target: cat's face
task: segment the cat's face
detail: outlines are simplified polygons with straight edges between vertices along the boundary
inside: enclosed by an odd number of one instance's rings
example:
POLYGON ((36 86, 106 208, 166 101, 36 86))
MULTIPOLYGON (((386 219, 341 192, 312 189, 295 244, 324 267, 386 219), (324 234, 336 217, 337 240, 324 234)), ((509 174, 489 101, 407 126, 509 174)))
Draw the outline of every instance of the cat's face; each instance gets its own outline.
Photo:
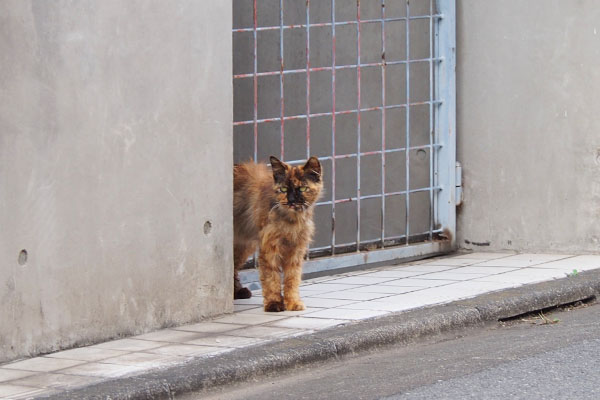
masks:
POLYGON ((276 205, 279 209, 290 212, 301 212, 305 211, 309 208, 318 200, 322 187, 322 171, 320 161, 315 157, 311 157, 304 166, 292 166, 283 162, 272 156, 270 160, 273 172, 275 197, 278 203, 276 205))

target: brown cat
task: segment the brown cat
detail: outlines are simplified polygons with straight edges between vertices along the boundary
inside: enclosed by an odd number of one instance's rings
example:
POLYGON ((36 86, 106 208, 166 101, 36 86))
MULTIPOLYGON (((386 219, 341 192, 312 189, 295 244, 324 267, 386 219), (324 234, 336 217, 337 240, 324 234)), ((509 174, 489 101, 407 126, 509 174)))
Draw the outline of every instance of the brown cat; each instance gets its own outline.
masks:
POLYGON ((235 266, 234 287, 234 298, 251 298, 251 292, 240 284, 237 272, 258 246, 259 250, 258 265, 263 294, 265 311, 276 312, 287 310, 297 311, 306 309, 299 295, 303 259, 314 232, 313 215, 314 205, 320 195, 322 187, 322 175, 320 163, 316 157, 309 158, 305 165, 297 167, 284 163, 274 157, 270 157, 271 170, 264 164, 247 163, 234 166, 234 262, 235 266), (281 290, 281 270, 284 275, 284 294, 282 299, 281 290))

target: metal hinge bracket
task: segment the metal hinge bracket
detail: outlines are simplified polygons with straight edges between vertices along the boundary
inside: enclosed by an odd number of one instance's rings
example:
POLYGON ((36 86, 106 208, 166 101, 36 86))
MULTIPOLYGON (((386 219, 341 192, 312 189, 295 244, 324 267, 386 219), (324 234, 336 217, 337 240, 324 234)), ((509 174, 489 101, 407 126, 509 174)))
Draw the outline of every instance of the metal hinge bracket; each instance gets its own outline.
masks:
POLYGON ((457 161, 456 163, 455 170, 455 185, 456 183, 455 194, 456 206, 460 206, 462 204, 463 200, 462 176, 462 167, 461 163, 457 161))

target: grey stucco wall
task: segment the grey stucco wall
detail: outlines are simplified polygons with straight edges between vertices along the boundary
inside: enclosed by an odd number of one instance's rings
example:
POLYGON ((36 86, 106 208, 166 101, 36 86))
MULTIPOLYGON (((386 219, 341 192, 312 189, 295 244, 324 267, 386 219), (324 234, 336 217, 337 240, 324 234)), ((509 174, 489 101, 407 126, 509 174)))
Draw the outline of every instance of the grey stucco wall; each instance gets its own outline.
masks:
POLYGON ((600 9, 595 0, 562 1, 558 0, 500 1, 460 0, 457 5, 457 116, 458 158, 463 164, 464 202, 459 211, 457 225, 459 243, 464 247, 480 249, 512 249, 532 251, 578 252, 598 252, 600 243, 600 123, 598 98, 600 90, 600 9))
POLYGON ((231 176, 232 170, 231 1, 121 1, 113 0, 61 1, 5 0, 0 6, 0 361, 198 320, 232 310, 232 255, 231 176), (18 263, 22 248, 28 252, 27 263, 18 263))

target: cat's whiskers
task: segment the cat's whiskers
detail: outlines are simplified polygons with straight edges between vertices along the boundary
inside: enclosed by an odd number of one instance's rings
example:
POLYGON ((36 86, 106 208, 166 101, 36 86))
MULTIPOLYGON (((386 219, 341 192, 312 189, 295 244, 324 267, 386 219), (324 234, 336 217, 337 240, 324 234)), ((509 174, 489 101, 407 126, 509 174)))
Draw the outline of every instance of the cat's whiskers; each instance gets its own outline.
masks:
POLYGON ((280 208, 281 204, 282 203, 275 203, 271 208, 269 211, 269 213, 270 213, 277 208, 280 208))

